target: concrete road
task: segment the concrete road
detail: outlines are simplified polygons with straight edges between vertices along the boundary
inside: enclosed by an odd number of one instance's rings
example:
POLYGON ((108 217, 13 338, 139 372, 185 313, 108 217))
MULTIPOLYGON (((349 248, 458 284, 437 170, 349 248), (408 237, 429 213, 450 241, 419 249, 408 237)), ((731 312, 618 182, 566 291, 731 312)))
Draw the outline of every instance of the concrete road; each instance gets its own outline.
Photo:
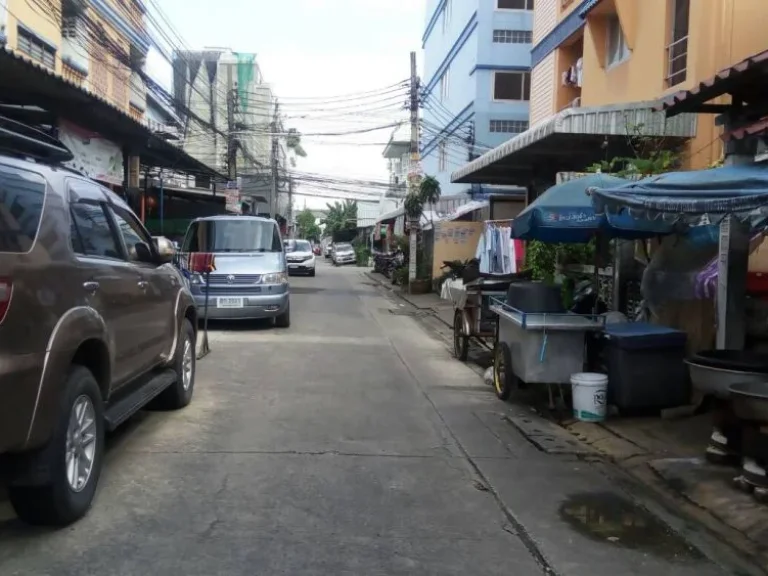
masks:
POLYGON ((0 572, 1 576, 214 575, 487 575, 727 574, 727 567, 696 550, 694 543, 714 555, 704 536, 686 533, 683 538, 635 502, 604 469, 571 455, 543 453, 510 424, 508 418, 526 417, 527 409, 499 403, 473 371, 452 359, 443 344, 401 305, 354 268, 337 269, 323 264, 316 277, 292 280, 292 328, 283 331, 259 325, 216 325, 211 332, 211 354, 199 363, 193 405, 178 413, 142 413, 112 438, 97 500, 90 514, 76 525, 60 531, 42 531, 23 526, 0 505, 0 572))

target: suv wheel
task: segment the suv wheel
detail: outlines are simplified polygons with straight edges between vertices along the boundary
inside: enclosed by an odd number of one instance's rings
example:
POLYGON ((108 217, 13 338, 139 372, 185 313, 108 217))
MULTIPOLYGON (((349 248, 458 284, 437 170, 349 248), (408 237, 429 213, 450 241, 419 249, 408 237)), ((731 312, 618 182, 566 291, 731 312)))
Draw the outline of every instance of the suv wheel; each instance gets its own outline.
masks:
POLYGON ((176 382, 165 390, 158 396, 156 405, 165 409, 173 410, 185 407, 190 403, 193 394, 196 369, 196 339, 194 329, 189 320, 185 319, 181 325, 178 344, 172 366, 177 376, 176 382))
POLYGON ((86 514, 93 500, 101 470, 104 446, 104 421, 101 394, 93 374, 85 367, 73 366, 66 379, 53 434, 48 446, 29 456, 28 464, 35 469, 49 471, 46 484, 31 486, 11 485, 8 491, 11 503, 19 518, 28 523, 38 525, 64 525, 72 523, 86 514))

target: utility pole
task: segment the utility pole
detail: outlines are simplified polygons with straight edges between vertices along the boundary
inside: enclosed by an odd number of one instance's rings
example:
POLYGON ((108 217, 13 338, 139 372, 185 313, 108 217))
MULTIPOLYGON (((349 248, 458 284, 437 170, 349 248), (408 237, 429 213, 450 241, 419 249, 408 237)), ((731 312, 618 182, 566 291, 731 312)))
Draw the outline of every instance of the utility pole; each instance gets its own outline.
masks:
MULTIPOLYGON (((421 179, 420 168, 419 135, 419 79, 417 75, 416 53, 411 51, 410 58, 410 121, 411 127, 410 150, 410 162, 408 178, 409 194, 418 194, 421 179)), ((420 220, 410 221, 409 279, 409 285, 416 280, 417 272, 417 251, 418 231, 420 220)))
POLYGON ((228 176, 230 181, 236 181, 237 175, 236 158, 237 160, 237 145, 235 135, 235 110, 237 99, 237 94, 236 89, 230 89, 227 95, 227 116, 228 122, 227 145, 227 156, 228 176))
POLYGON ((288 181, 288 206, 287 211, 288 227, 291 232, 291 236, 293 236, 293 208, 292 204, 293 188, 293 178, 289 176, 288 181))
POLYGON ((278 179, 278 131, 278 124, 279 102, 275 100, 274 114, 271 126, 272 139, 271 144, 271 160, 272 186, 270 202, 270 216, 274 219, 276 215, 277 207, 278 179))

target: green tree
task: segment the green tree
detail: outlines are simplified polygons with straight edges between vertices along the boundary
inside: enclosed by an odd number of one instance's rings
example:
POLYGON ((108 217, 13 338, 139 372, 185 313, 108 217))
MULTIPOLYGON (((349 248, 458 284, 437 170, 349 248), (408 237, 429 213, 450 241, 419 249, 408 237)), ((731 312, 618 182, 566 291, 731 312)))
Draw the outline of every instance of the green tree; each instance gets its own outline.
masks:
POLYGON ((298 237, 305 239, 317 241, 320 239, 321 233, 320 227, 316 223, 316 218, 313 212, 309 209, 303 209, 296 217, 296 224, 298 237))
POLYGON ((287 146, 295 152, 297 156, 306 157, 307 155, 306 151, 303 148, 301 141, 301 132, 300 134, 296 128, 289 129, 287 134, 286 141, 287 146))
POLYGON ((346 200, 342 202, 337 201, 332 204, 328 203, 328 212, 323 222, 326 226, 325 231, 326 235, 331 236, 335 233, 345 230, 355 229, 357 225, 357 205, 356 201, 346 200))

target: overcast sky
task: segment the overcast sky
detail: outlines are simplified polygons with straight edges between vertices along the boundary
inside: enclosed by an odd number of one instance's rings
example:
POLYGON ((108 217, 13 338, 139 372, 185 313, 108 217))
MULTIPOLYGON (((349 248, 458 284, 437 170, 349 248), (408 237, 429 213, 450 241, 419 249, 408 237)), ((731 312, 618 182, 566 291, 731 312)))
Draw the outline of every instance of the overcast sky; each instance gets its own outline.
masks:
MULTIPOLYGON (((365 113, 358 114, 350 108, 341 116, 334 111, 330 120, 320 120, 325 104, 309 107, 297 98, 331 97, 375 90, 393 85, 409 76, 409 52, 417 51, 421 65, 421 38, 425 16, 424 0, 216 0, 204 3, 187 0, 152 0, 149 5, 157 4, 184 42, 184 48, 229 47, 236 51, 255 53, 265 79, 280 99, 288 127, 295 127, 305 134, 350 131, 388 124, 408 118, 406 110, 397 110, 397 92, 380 97, 388 100, 382 104, 362 102, 365 113), (371 109, 385 106, 386 110, 371 109)), ((303 143, 309 157, 299 160, 298 171, 385 180, 387 176, 382 144, 388 140, 392 129, 363 134, 340 136, 306 136, 303 143)), ((170 88, 170 66, 155 52, 148 61, 148 71, 170 88)), ((309 207, 323 207, 327 200, 306 198, 309 207)), ((305 198, 298 198, 300 208, 305 198)))

